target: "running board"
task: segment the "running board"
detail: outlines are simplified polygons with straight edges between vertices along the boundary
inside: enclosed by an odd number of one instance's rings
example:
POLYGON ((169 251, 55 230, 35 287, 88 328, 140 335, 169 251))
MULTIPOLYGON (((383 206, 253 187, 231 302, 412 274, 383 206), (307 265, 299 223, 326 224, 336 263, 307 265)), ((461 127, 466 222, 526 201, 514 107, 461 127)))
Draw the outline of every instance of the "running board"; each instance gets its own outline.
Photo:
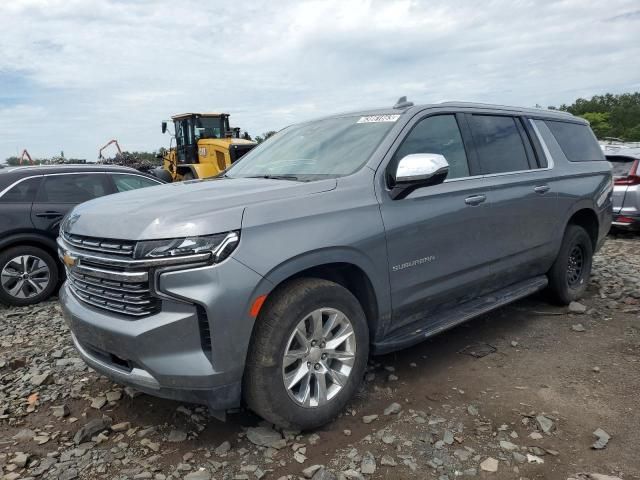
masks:
POLYGON ((517 283, 488 295, 472 300, 421 321, 400 329, 381 341, 373 344, 372 353, 377 355, 392 352, 421 342, 430 337, 492 310, 530 295, 546 287, 548 283, 547 277, 543 275, 526 281, 517 283))

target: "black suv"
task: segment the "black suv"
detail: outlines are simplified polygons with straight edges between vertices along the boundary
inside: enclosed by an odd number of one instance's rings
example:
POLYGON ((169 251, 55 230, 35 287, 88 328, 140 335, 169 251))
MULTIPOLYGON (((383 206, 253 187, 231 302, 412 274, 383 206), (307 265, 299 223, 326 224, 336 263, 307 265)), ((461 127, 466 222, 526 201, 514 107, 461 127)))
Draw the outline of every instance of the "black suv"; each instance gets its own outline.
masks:
POLYGON ((56 239, 61 219, 74 205, 105 195, 161 184, 161 180, 133 169, 124 167, 93 165, 56 165, 48 166, 10 167, 0 169, 0 302, 17 306, 33 304, 48 298, 58 287, 63 270, 57 259, 56 239))

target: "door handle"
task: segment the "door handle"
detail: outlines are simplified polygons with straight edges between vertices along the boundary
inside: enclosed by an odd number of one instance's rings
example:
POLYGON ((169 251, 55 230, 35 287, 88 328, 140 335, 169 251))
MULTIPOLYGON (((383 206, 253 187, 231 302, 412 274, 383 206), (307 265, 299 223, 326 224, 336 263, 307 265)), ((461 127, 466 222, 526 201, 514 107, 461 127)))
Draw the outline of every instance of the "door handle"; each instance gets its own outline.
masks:
POLYGON ((47 218, 55 218, 63 216, 63 214, 59 212, 53 211, 45 211, 47 212, 43 212, 37 213, 35 215, 36 217, 47 218))
POLYGON ((465 203, 469 205, 474 206, 478 205, 486 200, 486 196, 484 195, 476 195, 465 198, 465 203))
POLYGON ((551 188, 547 185, 539 185, 534 188, 534 191, 539 194, 543 194, 549 191, 550 189, 551 188))

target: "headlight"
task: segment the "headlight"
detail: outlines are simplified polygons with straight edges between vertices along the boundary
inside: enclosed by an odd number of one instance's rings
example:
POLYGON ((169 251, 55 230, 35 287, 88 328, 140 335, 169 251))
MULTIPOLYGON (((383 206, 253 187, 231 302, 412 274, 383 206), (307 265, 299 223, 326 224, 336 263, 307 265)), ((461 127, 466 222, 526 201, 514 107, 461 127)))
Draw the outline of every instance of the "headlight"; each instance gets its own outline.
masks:
POLYGON ((239 232, 230 232, 215 235, 186 237, 173 239, 142 241, 137 243, 134 255, 136 259, 151 258, 157 258, 178 257, 192 255, 209 253, 216 263, 221 261, 228 257, 235 248, 239 242, 239 232))

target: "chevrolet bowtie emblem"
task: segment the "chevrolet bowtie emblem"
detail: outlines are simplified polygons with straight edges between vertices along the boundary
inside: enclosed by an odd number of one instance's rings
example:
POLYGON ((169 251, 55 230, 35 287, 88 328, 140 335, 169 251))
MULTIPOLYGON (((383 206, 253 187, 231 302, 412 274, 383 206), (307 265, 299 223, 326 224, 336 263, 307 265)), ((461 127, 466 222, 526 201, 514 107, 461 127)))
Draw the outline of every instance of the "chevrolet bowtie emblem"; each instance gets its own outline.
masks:
POLYGON ((63 257, 63 261, 66 266, 71 267, 75 265, 76 263, 77 258, 70 255, 69 253, 65 252, 64 256, 63 257))

